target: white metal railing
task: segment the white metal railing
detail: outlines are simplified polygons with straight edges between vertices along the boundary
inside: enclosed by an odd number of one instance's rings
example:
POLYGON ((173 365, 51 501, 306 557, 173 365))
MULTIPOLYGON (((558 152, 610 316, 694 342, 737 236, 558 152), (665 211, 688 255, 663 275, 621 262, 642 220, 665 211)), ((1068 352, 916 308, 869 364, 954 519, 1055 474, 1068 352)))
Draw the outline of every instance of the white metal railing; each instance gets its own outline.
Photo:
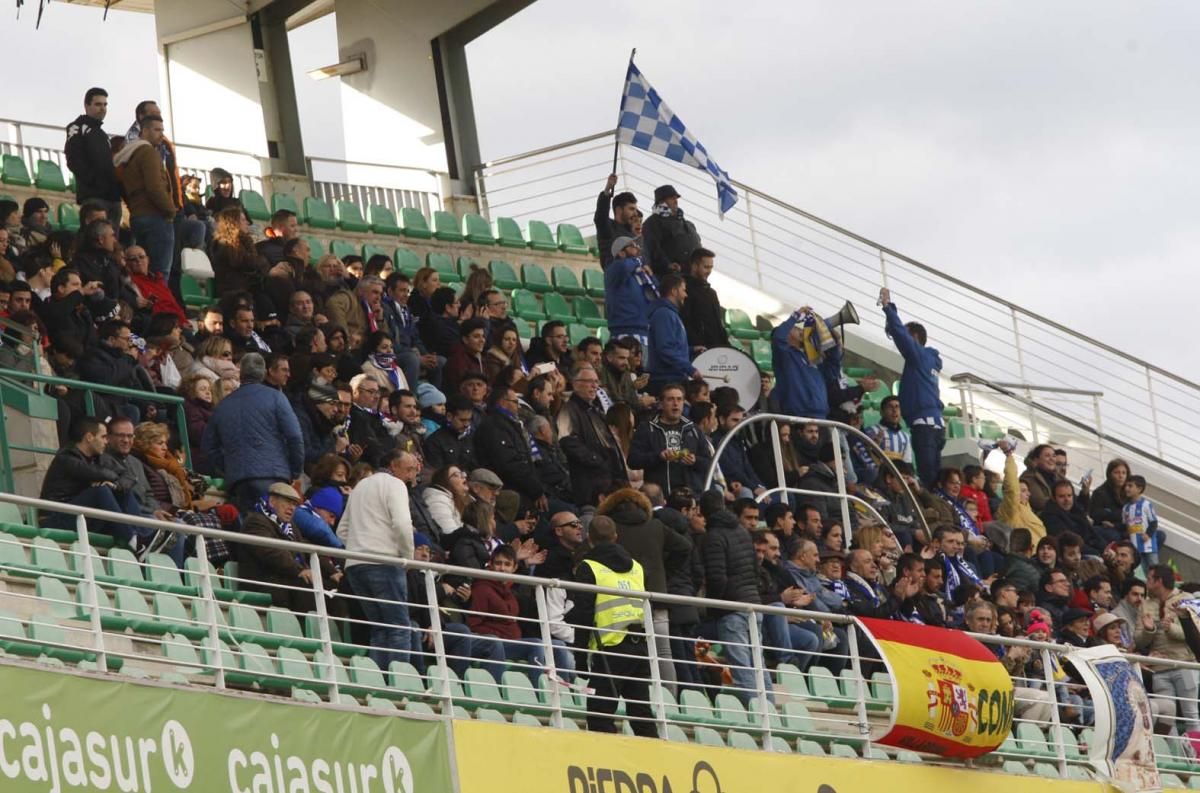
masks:
MULTIPOLYGON (((314 701, 391 710, 400 702, 407 711, 457 717, 492 709, 525 714, 513 722, 575 728, 583 721, 592 725, 618 705, 599 688, 606 677, 645 684, 643 700, 627 694, 617 718, 630 732, 671 738, 678 730, 720 729, 719 739, 772 751, 804 750, 803 741, 854 747, 855 756, 880 758, 880 747, 871 744, 872 729, 888 723, 891 705, 890 686, 866 676, 852 616, 644 592, 632 593, 643 604, 646 663, 638 675, 611 672, 609 651, 577 649, 578 668, 560 652, 554 631, 572 625, 548 607, 552 595, 590 593, 630 597, 630 591, 359 553, 121 515, 0 493, 0 502, 76 515, 77 544, 58 552, 71 560, 34 567, 14 562, 11 548, 0 564, 7 585, 0 602, 7 624, 0 641, 10 654, 78 661, 97 671, 123 667, 127 673, 226 689, 250 689, 314 701), (194 537, 198 558, 205 558, 207 539, 286 550, 305 560, 314 583, 266 590, 307 592, 316 608, 307 615, 245 605, 230 590, 263 585, 199 565, 184 589, 139 584, 118 579, 89 540, 88 519, 110 519, 194 537), (476 632, 465 645, 461 626, 474 612, 465 606, 457 616, 440 605, 443 578, 502 581, 532 589, 535 614, 517 616, 523 639, 497 656, 497 639, 476 632), (328 591, 322 579, 321 557, 396 567, 424 591, 409 591, 410 625, 385 624, 344 614, 343 606, 360 598, 344 590, 328 591), (713 637, 675 626, 664 636, 650 615, 673 604, 717 608, 746 615, 747 632, 742 638, 718 635, 726 650, 720 664, 733 672, 733 684, 690 674, 719 668, 687 654, 697 640, 713 637), (836 648, 803 652, 775 640, 781 624, 806 619, 822 621, 841 631, 836 648), (356 639, 357 630, 396 626, 419 640, 412 650, 356 639), (272 619, 313 623, 306 634, 273 629, 272 619), (359 656, 394 650, 395 661, 380 666, 359 656), (684 648, 679 658, 656 655, 666 639, 684 648), (156 591, 155 615, 130 605, 156 591), (19 584, 33 576, 65 582, 62 586, 19 584), (29 637, 13 635, 13 621, 31 624, 29 637)), ((968 765, 1044 762, 1059 777, 1086 777, 1086 714, 1053 676, 1054 659, 1064 653, 1061 645, 972 633, 988 646, 1026 647, 1042 660, 1042 671, 1014 677, 1018 715, 1013 736, 997 752, 968 765), (1025 706, 1049 704, 1049 717, 1031 719, 1025 706)), ((1176 735, 1189 705, 1164 691, 1152 695, 1156 717, 1176 735)), ((1184 740, 1173 738, 1159 764, 1180 763, 1177 773, 1200 775, 1200 766, 1184 740)), ((1129 655, 1131 661, 1196 672, 1200 664, 1129 655)), ((178 575, 171 564, 150 558, 148 570, 178 575)))
MULTIPOLYGON (((736 181, 742 200, 722 221, 717 215, 714 184, 705 173, 624 145, 618 157, 619 190, 631 190, 647 204, 655 186, 672 182, 684 196, 683 205, 700 232, 706 246, 718 252, 718 269, 789 304, 839 306, 848 299, 860 305, 874 305, 881 285, 889 286, 903 318, 924 323, 932 345, 941 351, 946 371, 969 369, 995 382, 1041 383, 1048 386, 1103 389, 1100 410, 1106 432, 1187 470, 1200 471, 1200 448, 1190 442, 1200 431, 1193 406, 1200 403, 1200 385, 1004 299, 736 181)), ((482 164, 475 172, 480 206, 491 218, 498 216, 570 223, 590 229, 597 197, 612 166, 613 136, 610 131, 482 164)), ((890 347, 881 316, 866 321, 856 330, 870 340, 890 347)))

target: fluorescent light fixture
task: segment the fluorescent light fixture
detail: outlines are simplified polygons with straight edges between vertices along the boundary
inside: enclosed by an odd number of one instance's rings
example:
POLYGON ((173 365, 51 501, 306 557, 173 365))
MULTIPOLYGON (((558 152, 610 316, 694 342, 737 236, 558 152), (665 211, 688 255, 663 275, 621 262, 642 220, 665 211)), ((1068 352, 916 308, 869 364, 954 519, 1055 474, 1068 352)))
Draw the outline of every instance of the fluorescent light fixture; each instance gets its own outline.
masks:
POLYGON ((346 76, 364 72, 367 68, 365 55, 359 54, 339 63, 308 71, 308 76, 314 80, 321 80, 337 76, 346 76))

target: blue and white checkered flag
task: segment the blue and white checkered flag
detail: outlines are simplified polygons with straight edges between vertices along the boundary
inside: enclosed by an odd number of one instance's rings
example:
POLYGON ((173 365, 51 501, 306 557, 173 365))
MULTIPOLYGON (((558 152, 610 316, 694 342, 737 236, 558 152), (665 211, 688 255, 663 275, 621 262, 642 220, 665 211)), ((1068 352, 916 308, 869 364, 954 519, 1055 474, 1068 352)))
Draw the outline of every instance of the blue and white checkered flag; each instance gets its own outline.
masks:
POLYGON ((737 203, 738 195, 727 173, 711 160, 706 150, 660 97, 631 60, 629 65, 621 106, 617 132, 617 141, 669 158, 677 162, 695 167, 710 174, 716 182, 721 215, 727 212, 737 203))

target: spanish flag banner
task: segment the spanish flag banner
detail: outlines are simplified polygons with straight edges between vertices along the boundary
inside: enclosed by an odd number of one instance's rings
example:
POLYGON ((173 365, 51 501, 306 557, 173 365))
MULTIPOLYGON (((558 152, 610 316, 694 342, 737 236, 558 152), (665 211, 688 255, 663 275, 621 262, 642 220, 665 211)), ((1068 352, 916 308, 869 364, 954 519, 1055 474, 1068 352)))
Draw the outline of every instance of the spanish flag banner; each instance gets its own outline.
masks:
POLYGON ((949 757, 973 758, 995 750, 1009 735, 1012 724, 1014 697, 1012 681, 1004 667, 989 649, 963 632, 896 621, 860 619, 860 624, 877 646, 892 679, 893 703, 888 731, 876 741, 882 744, 949 757))

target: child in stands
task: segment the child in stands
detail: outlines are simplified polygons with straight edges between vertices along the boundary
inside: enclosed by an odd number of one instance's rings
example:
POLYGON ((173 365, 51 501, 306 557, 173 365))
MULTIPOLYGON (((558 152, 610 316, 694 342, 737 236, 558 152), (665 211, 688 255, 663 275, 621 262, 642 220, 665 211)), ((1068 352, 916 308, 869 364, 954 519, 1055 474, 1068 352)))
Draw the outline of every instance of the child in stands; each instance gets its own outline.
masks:
POLYGON ((1158 530, 1158 522, 1153 503, 1145 496, 1146 482, 1144 476, 1134 475, 1127 478, 1124 486, 1125 504, 1123 508, 1123 521, 1130 540, 1141 555, 1143 570, 1147 570, 1158 563, 1158 553, 1161 543, 1161 534, 1158 530))

